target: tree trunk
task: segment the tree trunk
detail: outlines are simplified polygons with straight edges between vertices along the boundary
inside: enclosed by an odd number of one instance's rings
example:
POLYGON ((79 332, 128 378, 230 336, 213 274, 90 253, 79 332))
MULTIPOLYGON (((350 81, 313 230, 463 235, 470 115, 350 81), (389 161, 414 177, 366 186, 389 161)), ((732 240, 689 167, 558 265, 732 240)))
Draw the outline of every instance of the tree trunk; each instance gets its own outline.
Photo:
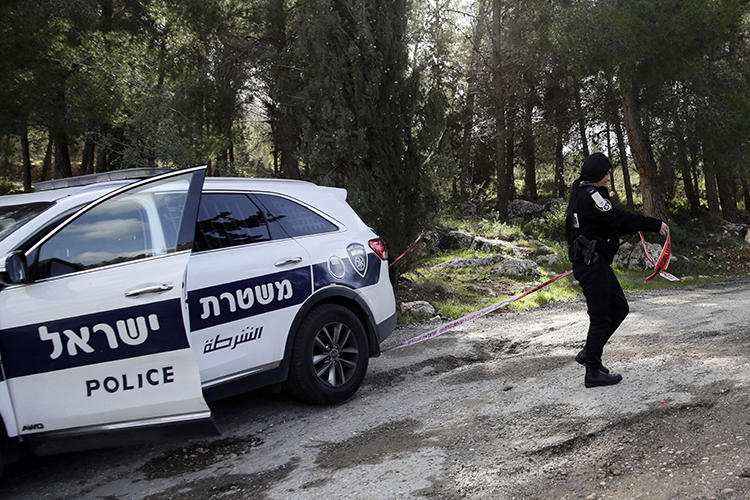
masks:
POLYGON ((505 182, 508 187, 509 195, 509 201, 515 198, 514 166, 515 164, 515 136, 516 114, 515 103, 512 101, 506 109, 506 149, 505 158, 506 162, 505 169, 505 182))
POLYGON ((676 119, 675 124, 675 138, 677 149, 678 162, 683 179, 684 190, 689 204, 689 208, 691 216, 696 217, 699 213, 699 201, 698 196, 694 188, 687 153, 687 149, 680 124, 676 119))
POLYGON ((673 166, 671 155, 667 153, 662 158, 660 172, 660 177, 662 185, 664 188, 664 200, 672 200, 675 195, 676 175, 674 165, 673 166))
POLYGON ((280 158, 280 168, 282 177, 289 179, 298 179, 300 178, 297 142, 298 136, 296 125, 292 122, 293 118, 286 116, 282 116, 277 122, 277 137, 279 142, 280 158))
POLYGON ((53 147, 53 137, 51 132, 49 132, 47 145, 41 171, 40 178, 41 181, 50 180, 51 178, 52 157, 53 147))
POLYGON ((54 136, 54 146, 55 150, 54 159, 54 171, 56 178, 64 178, 72 176, 72 169, 70 161, 67 133, 63 130, 58 130, 54 136))
POLYGON ((626 197, 627 208, 633 211, 634 205, 632 187, 628 165, 628 160, 624 138, 618 112, 618 115, 613 123, 615 134, 617 140, 619 161, 622 169, 623 181, 626 197))
POLYGON ((748 182, 748 174, 747 170, 742 169, 740 173, 740 179, 742 187, 743 199, 744 197, 745 212, 750 212, 750 182, 748 182))
POLYGON ((556 135, 555 148, 555 168, 554 172, 555 184, 557 191, 559 197, 564 198, 566 193, 566 187, 564 177, 564 168, 563 145, 564 131, 562 123, 558 120, 556 124, 555 137, 556 135))
POLYGON ((534 107, 533 90, 527 88, 527 94, 524 103, 524 108, 521 146, 524 163, 524 179, 526 195, 530 200, 534 200, 538 198, 536 186, 535 155, 535 140, 533 130, 533 113, 534 107))
POLYGON ((584 159, 588 158, 590 152, 586 132, 586 128, 585 117, 581 101, 579 84, 577 79, 573 76, 573 89, 576 117, 582 144, 582 150, 584 155, 584 159))
POLYGON ((104 147, 100 146, 96 149, 95 154, 94 173, 104 172, 108 170, 107 163, 107 155, 104 147))
POLYGON ((703 167, 706 192, 706 197, 710 214, 719 217, 720 215, 720 210, 716 178, 714 167, 714 158, 709 149, 704 146, 703 151, 703 167))
POLYGON ((483 0, 480 5, 476 22, 474 38, 472 44, 472 51, 467 79, 467 94, 463 112, 463 132, 460 163, 460 196, 462 201, 467 201, 471 179, 471 157, 472 135, 474 120, 474 106, 481 51, 481 41, 484 35, 486 18, 486 0, 483 0))
MULTIPOLYGON (((608 78, 606 89, 606 113, 608 117, 608 122, 611 123, 617 143, 618 158, 622 171, 623 182, 626 198, 626 205, 628 209, 633 210, 634 206, 631 180, 628 165, 628 160, 622 128, 620 113, 614 93, 612 80, 608 78)), ((615 170, 614 165, 615 164, 613 160, 613 170, 615 170)))
POLYGON ((81 175, 85 175, 93 173, 94 161, 94 145, 93 138, 89 135, 87 135, 84 145, 79 171, 81 175))
POLYGON ((22 156, 23 164, 23 180, 24 192, 31 192, 31 168, 30 151, 28 135, 28 128, 24 126, 21 136, 22 156))
POLYGON ((502 55, 501 32, 502 0, 492 0, 493 70, 494 118, 496 130, 495 142, 496 186, 497 197, 496 202, 496 207, 499 213, 499 217, 504 220, 507 216, 507 208, 510 198, 510 191, 507 182, 505 154, 505 92, 502 71, 502 55))
POLYGON ((649 139, 642 125, 640 111, 640 106, 635 92, 632 86, 623 86, 623 107, 626 130, 628 135, 631 151, 640 175, 644 214, 663 220, 667 220, 667 213, 663 198, 663 193, 659 181, 657 169, 649 139))
MULTIPOLYGON (((611 133, 611 125, 609 120, 606 120, 606 133, 607 151, 607 155, 611 162, 613 160, 612 152, 611 133)), ((617 197, 617 194, 615 182, 615 174, 614 163, 613 165, 612 172, 610 178, 610 188, 613 194, 617 197)))
POLYGON ((271 127, 274 145, 279 152, 281 176, 285 178, 300 179, 298 152, 298 145, 299 133, 296 121, 296 115, 288 101, 295 84, 287 59, 289 49, 287 35, 287 16, 285 8, 285 0, 270 0, 268 5, 269 11, 270 36, 273 41, 275 63, 271 71, 271 80, 273 105, 271 109, 271 127))
POLYGON ((733 170, 729 165, 725 168, 716 168, 716 174, 717 184, 719 195, 722 217, 726 220, 734 222, 739 221, 739 213, 737 208, 736 195, 736 187, 734 180, 733 170))
POLYGON ((693 189, 698 200, 698 204, 700 208, 700 192, 701 194, 699 183, 700 175, 698 167, 699 157, 699 145, 697 141, 689 138, 688 145, 690 160, 691 181, 693 184, 693 189))

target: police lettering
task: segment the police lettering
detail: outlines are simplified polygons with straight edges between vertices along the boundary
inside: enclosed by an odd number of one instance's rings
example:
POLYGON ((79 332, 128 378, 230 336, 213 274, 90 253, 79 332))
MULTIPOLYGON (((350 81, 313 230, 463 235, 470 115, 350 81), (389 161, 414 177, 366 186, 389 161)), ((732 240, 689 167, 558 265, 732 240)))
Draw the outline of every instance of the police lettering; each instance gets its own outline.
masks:
POLYGON ((132 374, 122 374, 118 376, 108 376, 101 379, 91 379, 86 381, 86 391, 87 397, 91 397, 96 391, 104 391, 108 393, 115 393, 119 391, 125 391, 166 384, 174 382, 174 370, 172 366, 167 366, 160 368, 153 368, 140 373, 132 374))

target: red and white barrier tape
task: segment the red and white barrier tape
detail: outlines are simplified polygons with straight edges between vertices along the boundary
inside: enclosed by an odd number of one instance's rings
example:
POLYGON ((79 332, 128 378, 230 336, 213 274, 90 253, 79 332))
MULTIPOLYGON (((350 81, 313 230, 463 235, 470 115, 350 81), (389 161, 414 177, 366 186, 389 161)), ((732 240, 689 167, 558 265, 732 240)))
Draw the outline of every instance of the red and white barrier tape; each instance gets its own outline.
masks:
POLYGON ((648 251, 645 243, 645 239, 642 232, 639 233, 643 249, 647 259, 655 269, 654 272, 644 281, 648 281, 658 274, 667 280, 675 282, 681 280, 670 273, 666 272, 671 256, 671 238, 669 233, 667 233, 666 240, 659 257, 657 261, 655 261, 648 251))
MULTIPOLYGON (((494 304, 473 313, 443 324, 438 327, 396 345, 382 349, 381 352, 386 352, 422 342, 441 335, 465 323, 482 317, 498 309, 523 298, 547 286, 564 277, 571 275, 573 271, 569 270, 523 293, 494 304)), ((646 257, 655 268, 654 273, 645 280, 648 281, 657 274, 670 281, 682 281, 666 271, 671 255, 671 240, 668 232, 666 241, 658 260, 654 260, 647 250, 642 232, 639 232, 646 257)), ((417 243, 423 234, 420 234, 416 241, 401 255, 393 263, 397 261, 417 243)))
POLYGON ((389 268, 392 266, 405 256, 406 253, 413 249, 416 245, 421 239, 423 235, 423 232, 419 234, 419 235, 413 243, 400 255, 390 263, 389 264, 389 268))
POLYGON ((444 324, 434 329, 396 345, 383 349, 382 352, 390 351, 418 343, 441 335, 451 330, 464 323, 477 319, 511 303, 521 299, 534 292, 562 278, 572 274, 573 270, 569 270, 523 293, 507 299, 465 316, 444 324))

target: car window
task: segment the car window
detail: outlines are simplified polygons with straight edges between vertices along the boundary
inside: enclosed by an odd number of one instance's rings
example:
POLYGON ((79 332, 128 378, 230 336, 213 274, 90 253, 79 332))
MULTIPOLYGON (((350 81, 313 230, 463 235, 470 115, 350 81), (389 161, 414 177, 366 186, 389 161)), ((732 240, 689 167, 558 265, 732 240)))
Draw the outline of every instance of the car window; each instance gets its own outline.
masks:
POLYGON ((0 207, 0 240, 2 240, 29 220, 38 215, 54 203, 50 202, 38 202, 19 205, 4 206, 0 207))
POLYGON ((255 194, 255 196, 265 209, 269 223, 276 222, 280 224, 288 235, 293 237, 314 234, 337 231, 338 227, 326 219, 309 209, 289 199, 278 196, 267 194, 255 194))
POLYGON ((268 227, 261 211, 245 194, 235 193, 204 193, 201 198, 195 236, 194 251, 204 251, 270 240, 270 236, 268 227))
MULTIPOLYGON (((36 269, 35 278, 40 279, 169 253, 177 251, 177 230, 164 231, 158 216, 149 217, 149 212, 155 213, 159 200, 169 199, 169 210, 177 213, 177 222, 181 219, 186 204, 188 179, 183 178, 173 178, 132 189, 103 202, 88 210, 57 232, 40 246, 36 269)), ((160 210, 165 210, 163 202, 160 210)))

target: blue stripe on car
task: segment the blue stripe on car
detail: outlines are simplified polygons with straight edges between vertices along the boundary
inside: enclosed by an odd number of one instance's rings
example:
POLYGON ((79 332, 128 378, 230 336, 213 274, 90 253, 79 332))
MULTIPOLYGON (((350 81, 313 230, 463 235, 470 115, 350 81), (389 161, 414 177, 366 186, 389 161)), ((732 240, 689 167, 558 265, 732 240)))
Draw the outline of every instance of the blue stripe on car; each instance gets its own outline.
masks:
POLYGON ((311 273, 309 265, 295 269, 195 290, 188 292, 191 331, 195 331, 295 305, 301 304, 311 293, 311 273))
POLYGON ((188 348, 179 298, 159 302, 21 326, 0 331, 0 348, 5 375, 8 379, 93 364, 188 348))

